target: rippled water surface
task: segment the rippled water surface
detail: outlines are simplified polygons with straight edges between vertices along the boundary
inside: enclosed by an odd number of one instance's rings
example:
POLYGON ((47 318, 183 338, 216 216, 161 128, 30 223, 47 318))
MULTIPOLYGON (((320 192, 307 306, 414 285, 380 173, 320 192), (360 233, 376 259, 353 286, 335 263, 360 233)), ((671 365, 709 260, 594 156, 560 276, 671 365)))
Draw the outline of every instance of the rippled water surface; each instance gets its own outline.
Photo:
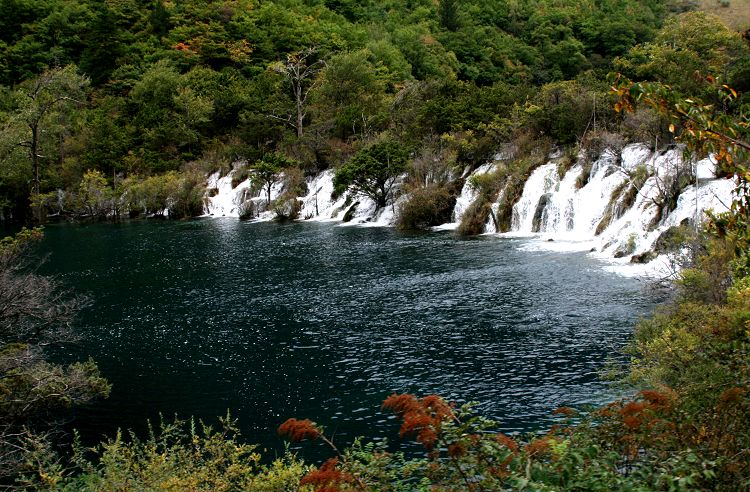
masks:
POLYGON ((405 235, 389 229, 342 227, 326 224, 251 224, 226 218, 187 222, 135 222, 118 225, 54 226, 47 228, 44 248, 53 254, 44 270, 59 274, 72 289, 89 294, 93 302, 77 322, 85 341, 68 354, 72 357, 92 356, 114 386, 110 399, 79 411, 75 423, 89 440, 120 427, 142 430, 146 419, 175 413, 211 419, 231 408, 248 440, 279 449, 274 430, 287 416, 308 417, 326 425, 344 443, 357 434, 372 437, 392 434, 396 422, 378 410, 382 400, 392 392, 437 393, 457 401, 479 401, 482 412, 501 421, 507 431, 528 431, 546 426, 555 407, 601 401, 606 387, 596 379, 605 358, 624 345, 638 317, 650 311, 652 302, 637 281, 609 274, 584 254, 518 251, 523 241, 490 237, 464 241, 445 233, 405 235))

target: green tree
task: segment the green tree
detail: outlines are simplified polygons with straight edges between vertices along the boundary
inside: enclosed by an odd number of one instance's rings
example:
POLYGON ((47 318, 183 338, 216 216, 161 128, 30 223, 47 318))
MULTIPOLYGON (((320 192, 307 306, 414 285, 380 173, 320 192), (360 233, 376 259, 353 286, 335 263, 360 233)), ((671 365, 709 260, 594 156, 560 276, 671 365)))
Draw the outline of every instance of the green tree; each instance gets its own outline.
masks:
MULTIPOLYGON (((9 144, 24 149, 25 159, 30 166, 32 179, 31 194, 33 198, 41 193, 41 174, 43 162, 49 159, 43 153, 44 146, 53 134, 53 128, 61 119, 54 117, 77 105, 83 104, 88 80, 79 74, 75 66, 70 65, 65 67, 46 70, 39 76, 23 84, 15 93, 16 108, 7 121, 0 138, 5 141, 6 149, 9 144)), ((35 213, 37 220, 41 220, 41 209, 37 206, 35 213)))
MULTIPOLYGON (((182 76, 167 60, 161 60, 144 73, 142 79, 133 87, 131 98, 137 108, 137 113, 132 121, 140 127, 144 147, 153 154, 150 167, 160 170, 179 167, 180 150, 186 153, 186 157, 191 157, 198 147, 205 130, 206 125, 210 122, 214 107, 212 98, 197 91, 202 77, 192 77, 192 71, 182 76)), ((198 69, 203 77, 213 72, 198 69)))
POLYGON ((381 208, 385 207, 391 196, 392 189, 398 176, 405 172, 410 153, 408 149, 396 141, 385 139, 361 150, 337 171, 334 178, 334 188, 336 193, 341 194, 348 190, 370 197, 381 208))
POLYGON ((81 205, 89 217, 102 217, 114 211, 113 200, 114 200, 113 191, 108 185, 107 181, 100 171, 96 170, 89 170, 84 174, 79 186, 79 199, 81 205))
POLYGON ((705 87, 696 73, 705 76, 709 74, 723 75, 726 80, 736 63, 750 61, 750 49, 738 33, 731 31, 715 16, 701 12, 689 12, 672 18, 665 23, 652 42, 635 46, 622 58, 616 61, 615 68, 633 79, 657 81, 671 85, 680 92, 696 96, 709 96, 701 90, 705 87))
POLYGON ((438 8, 439 18, 441 26, 449 31, 456 31, 460 27, 458 1, 456 0, 440 0, 438 8))
POLYGON ((379 76, 377 69, 369 59, 372 54, 367 50, 355 51, 332 56, 320 76, 321 81, 315 95, 318 111, 334 121, 334 132, 343 139, 360 134, 367 135, 377 129, 377 124, 386 121, 385 109, 387 101, 385 91, 385 83, 379 76))
POLYGON ((267 205, 270 206, 271 200, 271 190, 273 185, 278 179, 285 168, 295 165, 294 161, 280 153, 276 152, 265 155, 261 160, 257 162, 250 168, 253 175, 253 180, 261 185, 266 192, 267 205))

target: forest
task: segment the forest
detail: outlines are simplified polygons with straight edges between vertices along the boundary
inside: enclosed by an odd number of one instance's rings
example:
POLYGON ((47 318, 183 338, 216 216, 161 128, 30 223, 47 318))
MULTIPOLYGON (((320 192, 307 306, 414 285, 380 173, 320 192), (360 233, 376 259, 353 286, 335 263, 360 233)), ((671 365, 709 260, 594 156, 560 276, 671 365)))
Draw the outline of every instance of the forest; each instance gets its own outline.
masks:
POLYGON ((615 134, 629 140, 668 144, 672 137, 665 124, 646 110, 624 118, 613 111, 608 74, 617 71, 634 80, 657 79, 691 95, 707 95, 696 74, 721 74, 724 81, 741 92, 747 84, 750 62, 746 41, 715 18, 696 11, 673 16, 692 7, 690 3, 635 0, 474 2, 470 1, 419 2, 239 1, 183 2, 10 0, 2 3, 0 33, 0 217, 22 223, 53 216, 90 216, 154 214, 169 206, 173 218, 201 215, 204 174, 242 163, 251 168, 271 153, 285 157, 283 163, 308 173, 341 166, 376 141, 388 141, 409 152, 414 182, 427 161, 445 169, 478 166, 508 141, 519 147, 585 144, 595 147, 615 134))
MULTIPOLYGON (((591 411, 558 408, 559 423, 544 434, 507 437, 470 405, 456 406, 435 395, 391 394, 382 408, 401 419, 400 435, 424 449, 416 457, 362 439, 338 448, 321 424, 291 417, 278 430, 289 441, 315 440, 330 448, 330 461, 308 464, 291 451, 271 461, 241 437, 230 413, 214 428, 193 420, 163 422, 146 437, 119 433, 91 448, 58 433, 57 416, 63 410, 107 396, 111 388, 93 360, 62 366, 48 360, 49 348, 76 341, 70 323, 87 302, 55 280, 37 274, 33 250, 42 230, 28 229, 0 240, 0 487, 45 490, 645 490, 747 490, 750 486, 750 210, 748 155, 750 151, 750 29, 743 34, 689 0, 381 0, 156 0, 4 0, 0 6, 0 222, 31 225, 54 219, 101 220, 165 214, 177 219, 202 215, 208 173, 236 168, 257 178, 270 203, 272 183, 282 171, 299 182, 324 169, 336 171, 336 194, 353 188, 372 197, 381 208, 390 198, 381 173, 405 173, 410 197, 398 224, 408 230, 438 225, 458 191, 448 176, 478 167, 501 149, 510 148, 515 158, 501 179, 528 177, 539 149, 566 148, 583 155, 642 141, 656 149, 678 144, 693 157, 715 156, 722 176, 736 177, 738 193, 729 213, 711 216, 703 231, 687 239, 692 249, 667 304, 639 324, 627 349, 630 363, 614 369, 616 379, 631 388, 630 396, 591 411)), ((477 186, 497 195, 491 176, 477 186)), ((734 8, 738 0, 721 0, 716 8, 734 8)), ((460 233, 477 234, 469 222, 460 233)))

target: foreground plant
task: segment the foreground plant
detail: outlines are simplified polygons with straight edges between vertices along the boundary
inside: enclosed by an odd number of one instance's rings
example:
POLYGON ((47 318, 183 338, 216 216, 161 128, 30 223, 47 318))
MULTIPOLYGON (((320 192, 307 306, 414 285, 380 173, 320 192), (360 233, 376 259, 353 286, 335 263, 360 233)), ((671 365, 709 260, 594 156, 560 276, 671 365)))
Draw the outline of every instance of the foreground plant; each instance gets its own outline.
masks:
POLYGON ((70 328, 71 322, 86 300, 65 290, 56 280, 36 274, 33 267, 38 266, 30 254, 30 247, 42 237, 41 229, 23 230, 14 236, 0 239, 0 487, 11 488, 21 484, 16 481, 25 475, 35 476, 43 482, 48 479, 42 469, 58 470, 58 460, 50 447, 65 409, 108 395, 110 387, 92 360, 71 364, 66 366, 49 362, 46 357, 48 348, 73 342, 77 336, 70 328))
POLYGON ((150 427, 148 439, 142 441, 131 433, 128 439, 119 431, 116 437, 88 451, 76 445, 74 460, 80 472, 65 482, 63 489, 81 491, 129 491, 133 490, 192 491, 222 491, 237 490, 261 492, 298 490, 300 479, 310 469, 289 453, 269 464, 263 464, 255 446, 240 442, 236 421, 229 414, 219 419, 220 427, 216 429, 201 422, 177 420, 171 423, 161 422, 157 431, 150 427), (95 459, 87 457, 93 452, 95 459))

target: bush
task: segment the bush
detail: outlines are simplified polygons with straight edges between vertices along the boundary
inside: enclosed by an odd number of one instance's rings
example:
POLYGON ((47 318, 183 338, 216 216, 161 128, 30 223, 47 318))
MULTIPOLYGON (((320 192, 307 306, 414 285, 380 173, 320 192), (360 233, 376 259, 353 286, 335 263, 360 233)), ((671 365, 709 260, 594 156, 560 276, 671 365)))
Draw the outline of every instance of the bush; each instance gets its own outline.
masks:
POLYGON ((220 420, 220 429, 216 430, 200 422, 178 420, 169 424, 162 422, 156 432, 152 431, 147 440, 142 441, 133 435, 127 441, 120 432, 115 438, 98 446, 95 450, 96 460, 91 462, 82 448, 75 447, 75 461, 81 470, 80 474, 65 481, 66 489, 79 491, 150 490, 180 491, 189 490, 223 491, 236 490, 264 492, 298 490, 300 479, 309 469, 290 453, 268 465, 263 465, 254 445, 241 444, 235 422, 228 415, 220 420))
POLYGON ((469 236, 485 233, 487 220, 492 212, 492 205, 490 201, 480 197, 471 204, 467 209, 464 214, 457 230, 460 235, 469 236))
POLYGON ((143 178, 139 177, 128 178, 123 185, 126 204, 131 212, 142 213, 148 215, 163 215, 167 212, 171 218, 184 218, 197 216, 203 214, 203 199, 205 192, 205 178, 199 172, 188 170, 181 173, 173 171, 160 175, 143 178))
POLYGON ((456 194, 447 186, 433 185, 422 188, 417 188, 409 193, 407 201, 399 207, 396 220, 397 227, 402 230, 424 230, 450 221, 452 212, 456 201, 456 194))
MULTIPOLYGON (((458 230, 459 234, 468 236, 484 233, 487 220, 492 214, 492 203, 497 199, 501 189, 506 179, 508 170, 505 168, 498 168, 491 172, 478 175, 474 175, 469 178, 469 185, 473 188, 478 191, 478 195, 474 202, 468 207, 463 216, 459 225, 458 230)), ((493 220, 497 225, 496 220, 493 215, 493 220)))

